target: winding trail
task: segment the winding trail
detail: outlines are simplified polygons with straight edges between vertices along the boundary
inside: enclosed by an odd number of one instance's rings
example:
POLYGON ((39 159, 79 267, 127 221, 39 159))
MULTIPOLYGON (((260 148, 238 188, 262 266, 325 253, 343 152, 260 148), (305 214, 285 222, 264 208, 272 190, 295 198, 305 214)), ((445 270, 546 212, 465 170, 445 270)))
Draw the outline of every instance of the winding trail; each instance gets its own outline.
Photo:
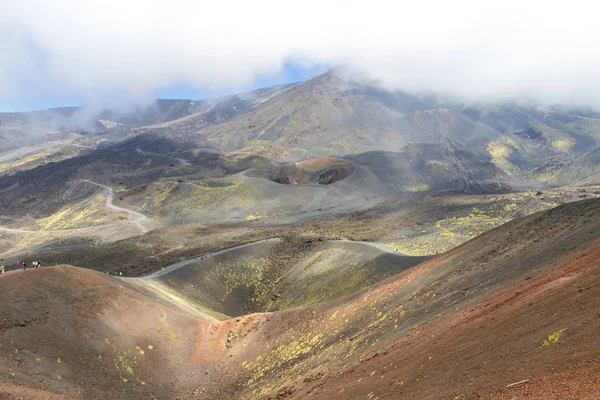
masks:
POLYGON ((138 212, 120 207, 112 204, 114 196, 114 190, 110 187, 87 179, 83 179, 82 181, 98 186, 107 190, 108 194, 106 202, 106 206, 111 209, 128 213, 130 217, 135 218, 127 222, 134 222, 140 229, 144 234, 149 230, 143 226, 141 223, 150 219, 148 217, 138 212))
POLYGON ((80 232, 121 225, 131 223, 133 223, 138 226, 142 233, 145 233, 149 230, 141 223, 149 220, 148 217, 138 212, 117 206, 113 204, 114 192, 112 188, 108 186, 86 179, 82 179, 81 181, 98 186, 108 191, 108 195, 106 199, 106 207, 121 212, 125 212, 129 215, 130 219, 126 221, 107 224, 87 227, 58 230, 29 230, 0 227, 0 231, 4 232, 15 233, 39 234, 44 233, 65 233, 80 232))
MULTIPOLYGON (((373 242, 355 241, 344 239, 327 241, 327 243, 350 243, 372 247, 383 253, 389 253, 403 257, 420 257, 418 256, 412 256, 399 252, 380 243, 373 242)), ((146 278, 156 278, 173 272, 181 268, 199 261, 198 258, 193 258, 176 263, 168 266, 163 269, 161 269, 147 275, 146 278)), ((269 239, 261 240, 259 241, 246 243, 241 245, 223 249, 212 253, 213 256, 225 253, 242 248, 248 247, 263 243, 271 243, 275 242, 278 243, 282 242, 282 238, 271 238, 269 239)), ((132 279, 138 279, 137 277, 132 279)))
MULTIPOLYGON (((166 267, 153 273, 147 275, 147 278, 155 278, 172 272, 187 265, 198 262, 198 258, 193 258, 176 263, 166 267)), ((241 248, 248 247, 261 243, 277 242, 281 242, 283 240, 279 238, 273 238, 254 242, 252 242, 224 249, 212 253, 212 256, 224 253, 241 248)))

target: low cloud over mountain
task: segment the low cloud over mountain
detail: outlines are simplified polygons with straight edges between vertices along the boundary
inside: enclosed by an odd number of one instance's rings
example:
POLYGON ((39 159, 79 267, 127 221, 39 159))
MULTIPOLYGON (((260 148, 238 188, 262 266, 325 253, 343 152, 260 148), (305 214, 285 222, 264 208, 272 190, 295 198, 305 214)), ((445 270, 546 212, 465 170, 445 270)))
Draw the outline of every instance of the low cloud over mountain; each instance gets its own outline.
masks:
POLYGON ((575 106, 587 105, 598 108, 600 53, 597 49, 600 32, 592 30, 596 14, 581 2, 570 2, 568 6, 539 1, 490 3, 470 1, 397 4, 379 1, 318 2, 309 0, 298 4, 292 13, 275 1, 196 2, 175 0, 166 3, 152 0, 120 2, 115 0, 95 1, 58 0, 52 2, 4 0, 0 17, 0 48, 4 55, 0 70, 0 90, 6 99, 19 99, 22 107, 24 98, 35 98, 46 93, 58 100, 73 97, 93 102, 106 97, 150 97, 156 90, 179 85, 211 93, 246 89, 261 80, 278 81, 286 65, 301 68, 345 66, 351 75, 378 81, 389 89, 400 89, 411 92, 432 91, 458 97, 467 101, 496 101, 519 100, 575 106))

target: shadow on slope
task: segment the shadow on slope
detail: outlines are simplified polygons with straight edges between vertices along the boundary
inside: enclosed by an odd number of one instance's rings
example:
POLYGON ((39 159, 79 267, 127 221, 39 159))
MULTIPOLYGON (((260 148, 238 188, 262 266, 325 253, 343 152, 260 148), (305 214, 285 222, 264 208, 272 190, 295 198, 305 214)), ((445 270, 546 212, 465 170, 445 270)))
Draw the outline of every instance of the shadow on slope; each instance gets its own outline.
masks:
POLYGON ((283 184, 290 184, 294 185, 303 184, 319 184, 328 185, 345 179, 353 173, 355 168, 352 164, 344 160, 330 157, 319 157, 274 168, 268 174, 269 178, 275 182, 283 184))
POLYGON ((336 241, 327 242, 286 241, 272 240, 259 242, 216 253, 205 259, 182 262, 153 277, 174 291, 208 308, 233 317, 257 312, 283 310, 339 298, 362 289, 424 261, 428 257, 410 257, 386 251, 368 243, 336 241))
POLYGON ((365 168, 387 185, 388 189, 396 193, 401 192, 428 192, 432 193, 449 192, 477 194, 490 193, 500 193, 512 190, 511 185, 518 185, 518 183, 492 164, 489 158, 459 144, 445 139, 441 139, 436 143, 425 143, 408 145, 399 152, 379 151, 373 151, 343 157, 354 164, 365 168))

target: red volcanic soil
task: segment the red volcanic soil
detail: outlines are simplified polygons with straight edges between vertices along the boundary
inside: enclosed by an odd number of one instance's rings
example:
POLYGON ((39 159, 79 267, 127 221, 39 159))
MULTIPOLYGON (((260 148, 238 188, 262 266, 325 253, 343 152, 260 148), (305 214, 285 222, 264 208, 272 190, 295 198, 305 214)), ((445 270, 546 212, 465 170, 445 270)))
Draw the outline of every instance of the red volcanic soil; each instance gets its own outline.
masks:
MULTIPOLYGON (((314 398, 335 398, 344 393, 351 398, 372 392, 372 398, 507 398, 600 398, 600 349, 598 345, 600 326, 600 307, 598 301, 600 282, 597 263, 600 258, 600 248, 597 242, 588 248, 583 256, 572 255, 557 260, 562 266, 544 274, 540 272, 513 281, 514 286, 488 292, 475 302, 470 302, 421 325, 415 324, 413 331, 373 352, 342 376, 333 378, 316 393, 312 393, 314 398), (543 342, 556 331, 562 331, 559 341, 544 346, 543 342), (508 387, 511 383, 526 381, 519 385, 508 387)), ((302 390, 306 394, 311 393, 312 387, 302 390)))
POLYGON ((150 292, 139 280, 110 278, 90 271, 66 267, 10 273, 0 278, 0 385, 0 398, 25 397, 17 391, 24 387, 41 391, 31 393, 33 399, 56 393, 78 398, 324 399, 600 399, 600 200, 585 200, 508 223, 457 248, 358 293, 337 300, 283 312, 253 314, 224 321, 210 321, 177 311, 176 303, 150 292), (147 350, 145 355, 132 356, 140 345, 147 350), (150 343, 155 345, 153 351, 143 347, 150 343))
POLYGON ((308 333, 299 344, 309 346, 316 335, 326 335, 314 355, 292 365, 301 377, 285 379, 288 368, 274 368, 258 387, 264 388, 269 379, 278 381, 264 398, 377 398, 381 399, 542 398, 600 398, 600 272, 599 201, 591 201, 574 204, 508 224, 422 265, 401 273, 369 290, 341 301, 319 306, 309 314, 304 309, 274 317, 267 330, 275 342, 271 347, 291 341, 284 338, 290 326, 308 333))

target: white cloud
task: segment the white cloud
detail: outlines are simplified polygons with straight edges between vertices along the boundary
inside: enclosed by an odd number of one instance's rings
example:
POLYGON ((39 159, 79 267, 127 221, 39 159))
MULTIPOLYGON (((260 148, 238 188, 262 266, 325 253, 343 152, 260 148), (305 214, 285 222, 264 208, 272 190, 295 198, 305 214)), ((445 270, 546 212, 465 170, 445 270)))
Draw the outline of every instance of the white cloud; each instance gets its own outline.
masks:
POLYGON ((284 63, 290 60, 311 64, 344 65, 379 80, 388 87, 405 90, 442 92, 472 100, 504 100, 524 97, 545 103, 600 105, 600 28, 597 22, 598 7, 591 2, 505 1, 435 1, 423 2, 306 0, 301 2, 265 1, 104 0, 98 1, 74 0, 0 0, 0 41, 3 54, 0 72, 0 91, 19 76, 23 64, 38 62, 38 57, 22 50, 23 37, 44 54, 43 74, 73 91, 87 97, 106 92, 123 92, 138 96, 176 84, 188 84, 203 90, 233 90, 249 85, 259 76, 276 76, 284 63))

